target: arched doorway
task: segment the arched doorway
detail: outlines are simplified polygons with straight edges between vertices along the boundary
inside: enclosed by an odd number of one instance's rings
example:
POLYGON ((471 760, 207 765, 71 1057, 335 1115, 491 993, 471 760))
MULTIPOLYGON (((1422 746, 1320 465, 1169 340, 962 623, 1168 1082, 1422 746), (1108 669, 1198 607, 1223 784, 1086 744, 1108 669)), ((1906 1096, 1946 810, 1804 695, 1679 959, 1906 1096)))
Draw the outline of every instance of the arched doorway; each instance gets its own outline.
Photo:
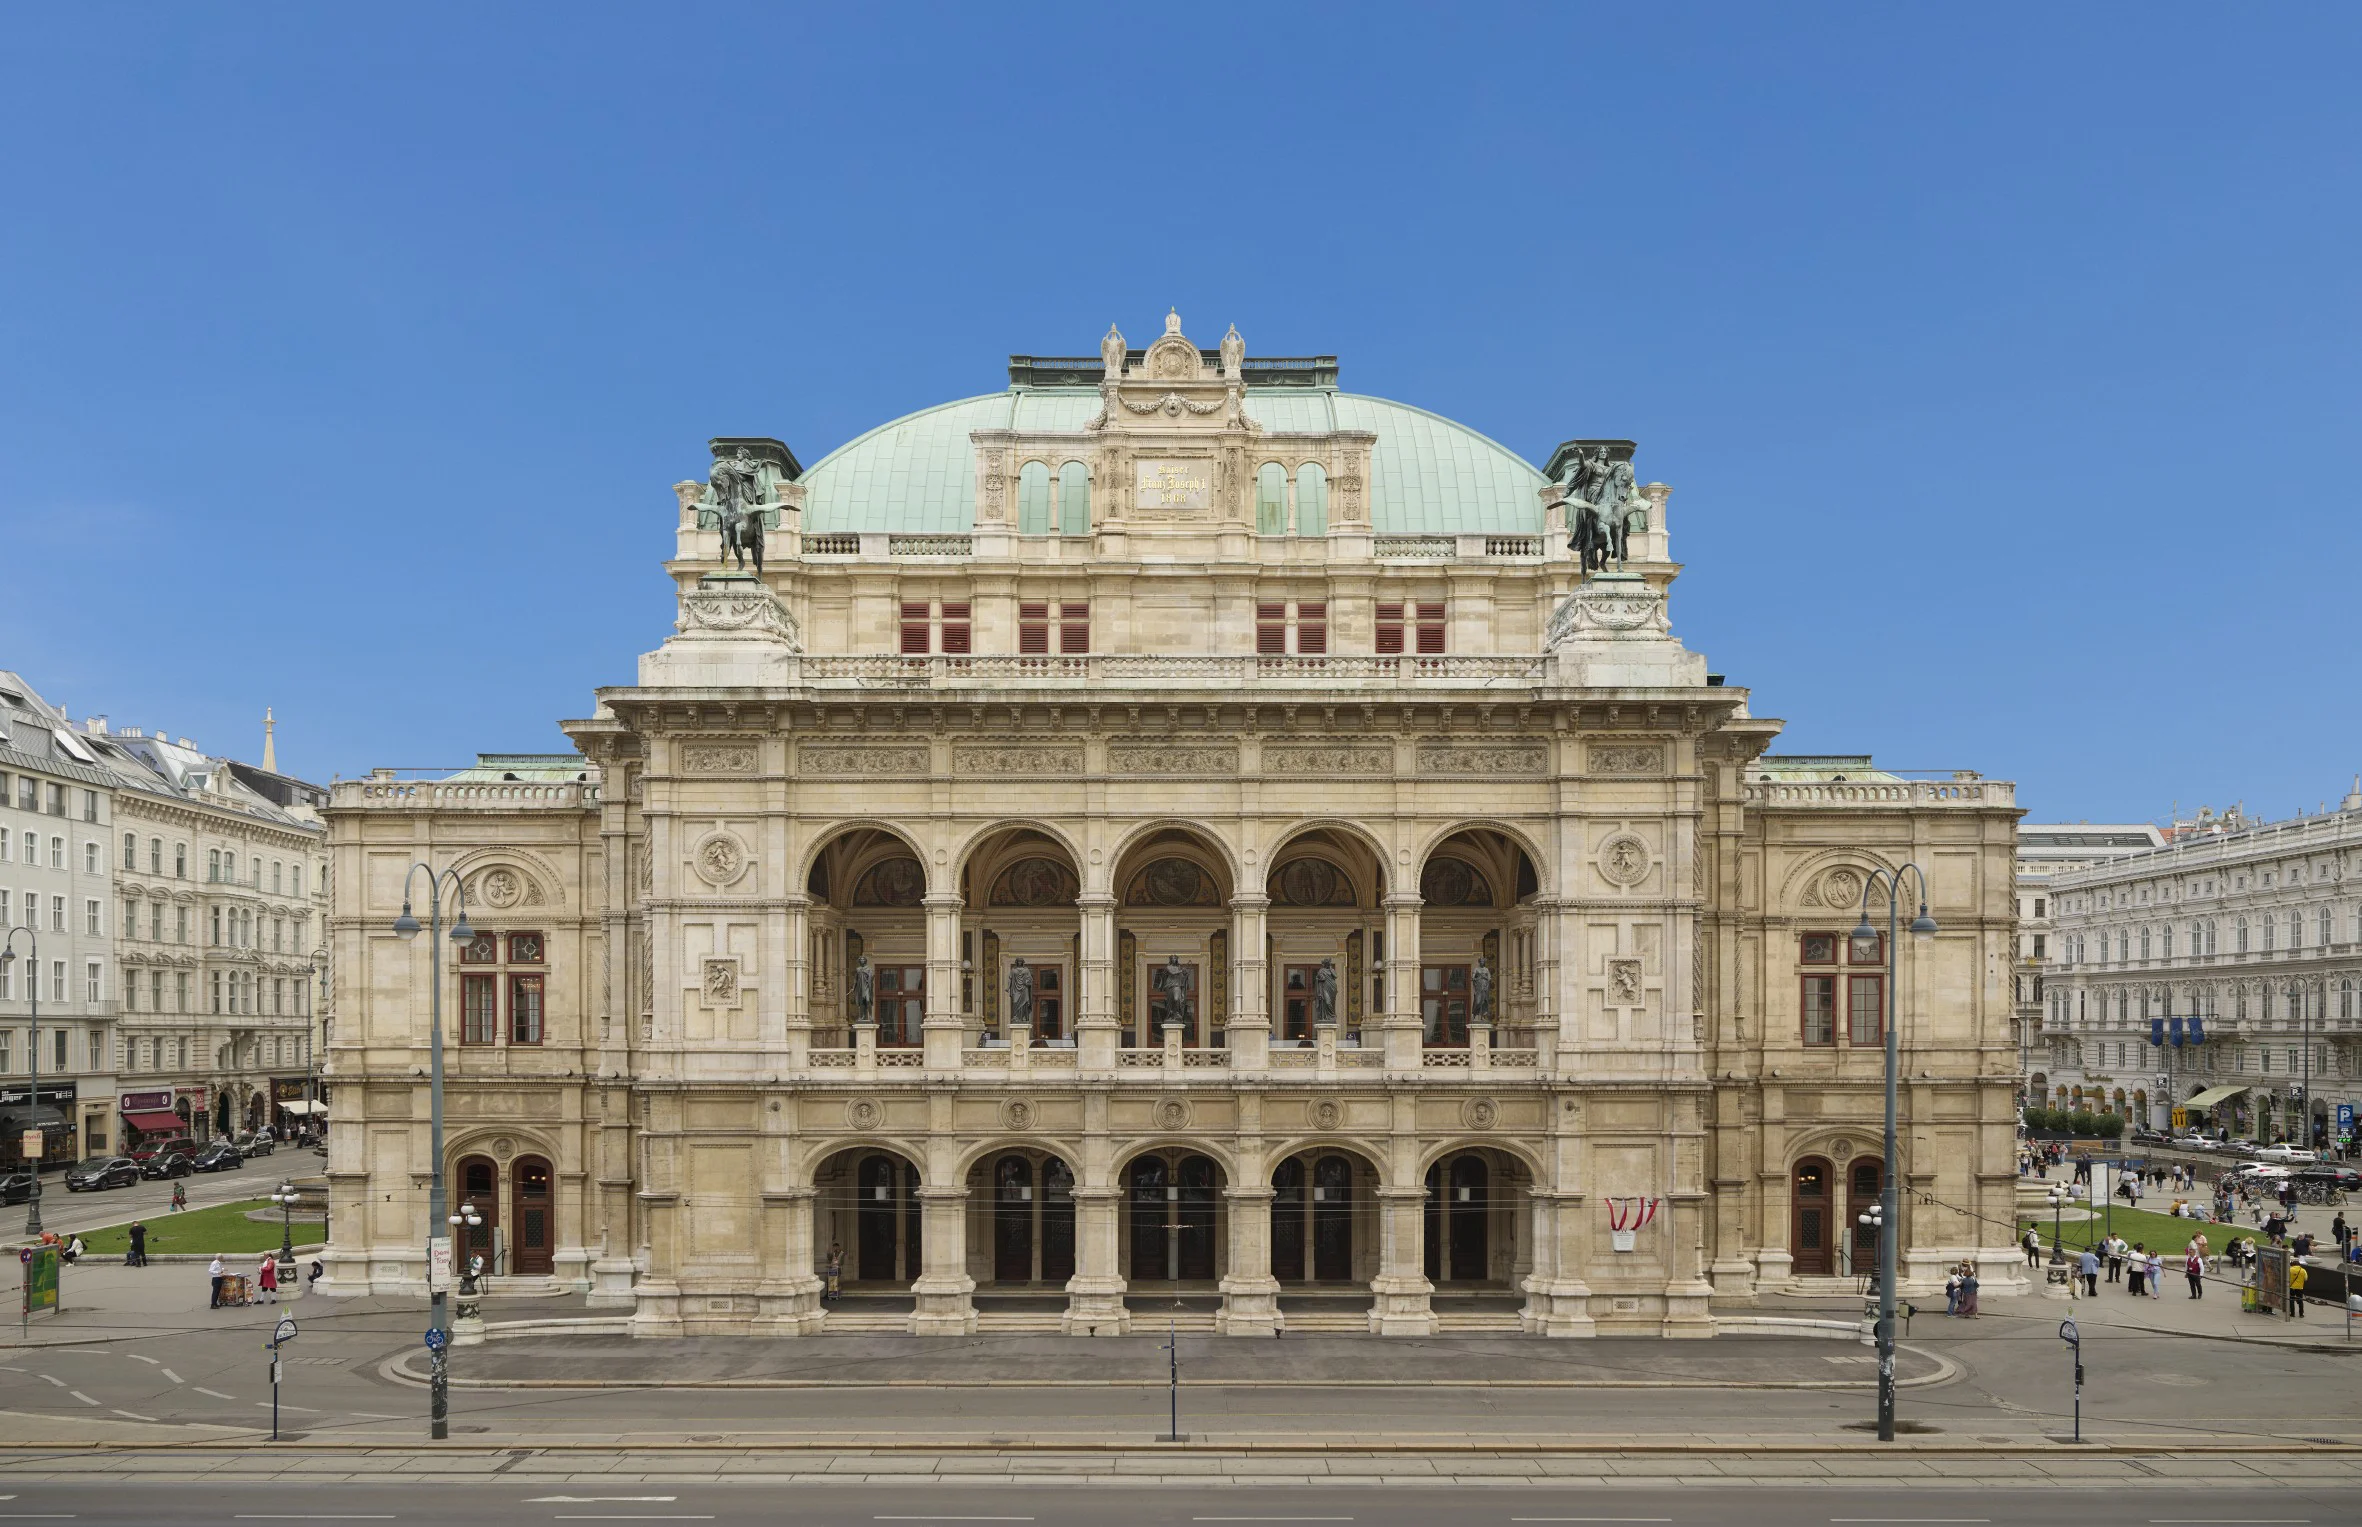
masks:
POLYGON ((488 1273, 505 1273, 496 1256, 501 1207, 497 1165, 490 1157, 473 1155, 460 1159, 454 1177, 458 1192, 454 1212, 462 1205, 472 1205, 483 1223, 475 1228, 459 1227, 459 1241, 456 1251, 459 1265, 463 1270, 470 1256, 482 1256, 488 1273))
POLYGON ((1832 1224, 1835 1208, 1831 1165, 1825 1158, 1810 1157, 1798 1162, 1792 1174, 1792 1224, 1791 1247, 1793 1272, 1799 1276, 1826 1275, 1831 1272, 1832 1224))
POLYGON ((1421 866, 1419 1000, 1424 1044, 1431 1048, 1466 1048, 1471 1025, 1492 1025, 1496 1042, 1513 1047, 1530 1042, 1531 956, 1536 921, 1530 904, 1539 887, 1534 862, 1518 841, 1495 829, 1472 827, 1452 833, 1436 845, 1421 866))
POLYGON ((992 1279, 997 1283, 1062 1285, 1075 1274, 1075 1212, 1073 1172, 1060 1157, 1010 1151, 980 1165, 971 1176, 987 1175, 992 1221, 992 1279))
POLYGON ((1144 1155, 1131 1162, 1126 1171, 1129 1202, 1130 1276, 1133 1284, 1209 1282, 1215 1277, 1217 1200, 1222 1178, 1218 1166, 1206 1156, 1174 1149, 1144 1155))
POLYGON ((851 1042, 850 1027, 860 1020, 864 970, 870 999, 868 1011, 879 1047, 906 1048, 919 1046, 926 1002, 927 963, 924 902, 928 876, 914 845, 898 834, 874 827, 858 826, 837 831, 814 856, 806 880, 813 1043, 840 1046, 851 1042))
POLYGON ((1424 1271, 1432 1282, 1478 1282, 1490 1279, 1490 1216, 1493 1197, 1490 1166, 1482 1155, 1466 1151, 1433 1164, 1426 1175, 1424 1271))
POLYGON ((963 903, 961 965, 974 973, 963 980, 962 1010, 983 1035, 1007 1040, 1012 1023, 1025 1022, 1030 1043, 1056 1047, 1072 1045, 1081 992, 1080 874, 1074 860, 1062 845, 1037 828, 1017 827, 990 834, 975 846, 961 867, 959 881, 963 903), (1022 1014, 1013 1010, 1020 991, 1013 977, 1021 965, 1026 1008, 1022 1014))
POLYGON ((857 1281, 908 1285, 920 1275, 923 1266, 922 1216, 918 1168, 887 1154, 871 1154, 861 1159, 856 1170, 856 1244, 853 1271, 857 1281))
POLYGON ((1356 1281, 1356 1218, 1367 1195, 1361 1188, 1367 1174, 1355 1157, 1334 1151, 1301 1153, 1281 1161, 1272 1174, 1271 1274, 1283 1283, 1348 1283, 1356 1281))
POLYGON ((1341 828, 1321 827, 1304 830, 1272 852, 1263 884, 1271 905, 1265 919, 1273 1043, 1284 1049, 1315 1043, 1323 1015, 1323 992, 1329 993, 1326 1017, 1341 1042, 1358 1043, 1368 1015, 1384 1011, 1385 914, 1381 911, 1386 881, 1383 861, 1375 846, 1358 834, 1341 828))
POLYGON ((512 1271, 519 1276, 549 1275, 554 1269, 553 1178, 550 1162, 540 1156, 520 1156, 512 1165, 513 1209, 511 1220, 514 1230, 510 1253, 512 1271))
POLYGON ((1226 858, 1206 836, 1178 827, 1153 830, 1126 848, 1110 880, 1119 898, 1114 1006, 1125 1047, 1161 1046, 1167 1027, 1178 1028, 1184 1048, 1216 1047, 1223 1043, 1233 1002, 1230 973, 1239 953, 1230 948, 1232 882, 1226 858))
POLYGON ((1861 1224, 1862 1216, 1882 1203, 1883 1161, 1880 1157, 1861 1156, 1854 1159, 1848 1166, 1846 1207, 1843 1212, 1850 1239, 1850 1271, 1857 1275, 1875 1271, 1878 1261, 1879 1230, 1874 1226, 1861 1224))

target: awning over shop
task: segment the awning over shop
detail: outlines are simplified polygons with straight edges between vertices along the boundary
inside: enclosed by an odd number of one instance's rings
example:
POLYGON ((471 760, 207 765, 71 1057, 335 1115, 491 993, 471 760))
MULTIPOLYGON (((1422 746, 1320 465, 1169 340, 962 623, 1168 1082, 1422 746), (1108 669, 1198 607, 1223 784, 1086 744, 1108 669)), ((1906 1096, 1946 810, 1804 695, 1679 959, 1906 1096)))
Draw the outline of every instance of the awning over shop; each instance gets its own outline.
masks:
POLYGON ((186 1131, 189 1125, 175 1113, 167 1111, 127 1111, 123 1116, 126 1123, 143 1132, 164 1132, 177 1133, 186 1131))
POLYGON ((2246 1085, 2223 1085, 2206 1089, 2188 1099, 2179 1106, 2186 1108, 2208 1108, 2250 1091, 2246 1085))
POLYGON ((280 1101, 276 1106, 284 1111, 301 1116, 317 1113, 324 1114, 329 1111, 327 1104, 303 1099, 280 1101))

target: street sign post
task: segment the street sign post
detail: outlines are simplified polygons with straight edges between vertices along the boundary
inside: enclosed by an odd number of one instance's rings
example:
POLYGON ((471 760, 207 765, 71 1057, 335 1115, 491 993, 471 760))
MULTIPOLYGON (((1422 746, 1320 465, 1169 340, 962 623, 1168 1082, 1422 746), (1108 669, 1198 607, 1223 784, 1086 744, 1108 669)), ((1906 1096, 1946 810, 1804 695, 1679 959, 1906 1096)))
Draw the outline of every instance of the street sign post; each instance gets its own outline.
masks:
POLYGON ((270 1379, 272 1391, 272 1441, 279 1440, 280 1388, 283 1367, 279 1349, 283 1343, 295 1339, 299 1333, 296 1320, 283 1316, 278 1322, 269 1343, 270 1361, 270 1379))
POLYGON ((60 1306, 59 1274, 60 1262, 58 1249, 49 1245, 20 1249, 20 1260, 23 1270, 23 1294, 21 1326, 29 1331, 30 1316, 37 1311, 56 1312, 60 1306))
POLYGON ((2062 1320, 2059 1331, 2060 1338, 2070 1346, 2073 1362, 2074 1422, 2073 1442, 2080 1443, 2080 1400, 2084 1379, 2084 1368, 2080 1358, 2080 1347, 2078 1327, 2072 1318, 2062 1320))

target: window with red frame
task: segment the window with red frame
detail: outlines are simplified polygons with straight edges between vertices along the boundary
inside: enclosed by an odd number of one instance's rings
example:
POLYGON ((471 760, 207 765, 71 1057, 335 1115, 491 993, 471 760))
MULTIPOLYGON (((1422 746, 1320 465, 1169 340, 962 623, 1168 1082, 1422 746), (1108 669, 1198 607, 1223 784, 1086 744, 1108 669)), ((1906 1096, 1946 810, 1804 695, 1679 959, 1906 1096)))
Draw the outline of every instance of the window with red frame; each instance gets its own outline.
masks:
POLYGON ((1883 973, 1866 973, 1850 972, 1846 978, 1849 1045, 1875 1047, 1883 1043, 1883 973))
POLYGON ((492 974, 469 973, 462 976, 462 1010, 461 1041, 462 1045, 488 1045, 496 1043, 498 1038, 498 977, 492 974))
POLYGON ((1047 654, 1050 650, 1049 604, 1021 602, 1019 606, 1019 639, 1018 650, 1020 654, 1047 654))
POLYGON ((1256 650, 1259 655, 1284 655, 1286 651, 1286 606, 1284 602, 1263 602, 1257 604, 1256 650))
POLYGON ((1327 651, 1327 630, 1325 601, 1298 601, 1296 609, 1296 651, 1303 655, 1325 655, 1327 651))
POLYGON ((1440 654, 1445 651, 1444 603, 1440 602, 1407 602, 1382 602, 1376 605, 1375 650, 1381 656, 1406 653, 1440 654))
POLYGON ((947 602, 941 604, 939 651, 953 655, 965 655, 971 653, 971 605, 967 602, 947 602))
POLYGON ((1842 1000, 1842 1042, 1849 1047, 1875 1047, 1883 1044, 1883 938, 1876 935, 1859 939, 1830 932, 1805 932, 1798 936, 1798 962, 1808 969, 1800 975, 1800 1042, 1809 1047, 1834 1047, 1840 1043, 1840 1004, 1842 1000))
POLYGON ((906 655, 927 654, 930 650, 929 604, 923 602, 904 601, 900 607, 900 651, 906 655))
POLYGON ((544 1038, 544 977, 538 974, 513 974, 509 977, 510 997, 510 1043, 520 1045, 540 1045, 544 1038))
POLYGON ((1087 602, 1063 602, 1060 607, 1060 650, 1067 654, 1087 654, 1090 650, 1089 606, 1087 602))

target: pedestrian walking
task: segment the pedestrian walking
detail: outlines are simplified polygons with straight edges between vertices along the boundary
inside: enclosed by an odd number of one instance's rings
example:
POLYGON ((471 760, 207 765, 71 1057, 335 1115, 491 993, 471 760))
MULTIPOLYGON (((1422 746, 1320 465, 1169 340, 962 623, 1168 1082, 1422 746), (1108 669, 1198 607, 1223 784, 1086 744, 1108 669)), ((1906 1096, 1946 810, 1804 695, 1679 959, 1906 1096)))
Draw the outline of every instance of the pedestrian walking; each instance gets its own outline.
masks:
POLYGON ((2188 1283, 2190 1299, 2198 1299, 2203 1297, 2204 1259, 2198 1242, 2192 1242, 2185 1261, 2185 1273, 2188 1283))
POLYGON ((2039 1266, 2041 1258, 2041 1246, 2038 1232, 2029 1225, 2021 1242, 2029 1267, 2039 1266))
POLYGON ((146 1246, 147 1230, 143 1222, 135 1220, 128 1228, 129 1247, 124 1265, 131 1267, 143 1267, 148 1265, 146 1246))
POLYGON ((1959 1290, 1962 1279, 1962 1271, 1958 1265, 1950 1270, 1945 1285, 1945 1292, 1947 1305, 1946 1312, 1947 1316, 1956 1316, 1958 1312, 1959 1290))
POLYGON ((2146 1273, 2147 1263, 2145 1253, 2145 1243, 2134 1243, 2129 1261, 2125 1283, 2127 1295, 2138 1296, 2143 1293, 2142 1283, 2146 1273))
POLYGON ((2146 1257, 2147 1288, 2148 1296, 2154 1299, 2161 1298, 2161 1283, 2163 1268, 2163 1262, 2160 1254, 2152 1252, 2146 1257))
POLYGON ((824 1287, 822 1296, 824 1304, 832 1304, 838 1300, 841 1294, 841 1281, 843 1258, 841 1243, 832 1242, 823 1266, 824 1287))
POLYGON ((2331 1228, 2332 1237, 2338 1245, 2342 1254, 2347 1247, 2351 1234, 2351 1230, 2343 1214, 2341 1209, 2333 1220, 2331 1228))
POLYGON ((262 1254, 258 1266, 256 1284, 265 1301, 273 1304, 277 1303, 278 1277, 278 1266, 275 1254, 267 1251, 262 1254))
POLYGON ((2096 1297, 2099 1278, 2100 1261, 2097 1255, 2088 1245, 2081 1253, 2078 1263, 2078 1275, 2084 1286, 2085 1297, 2096 1297))
POLYGON ((1964 1318, 1978 1318, 1980 1314, 1979 1303, 1979 1281, 1976 1275, 1974 1262, 1963 1263, 1963 1275, 1959 1300, 1958 1314, 1964 1318))
POLYGON ((170 1207, 173 1212, 184 1211, 187 1207, 186 1189, 183 1183, 175 1180, 171 1198, 170 1207))
POLYGON ((221 1254, 216 1254, 212 1259, 208 1268, 211 1284, 211 1308, 217 1309, 221 1307, 223 1288, 226 1275, 225 1261, 221 1254))
POLYGON ((2305 1311, 2304 1293, 2308 1278, 2308 1270, 2301 1261, 2291 1260, 2288 1271, 2288 1285, 2291 1316, 2303 1319, 2305 1311))
POLYGON ((2123 1273, 2127 1246, 2122 1238, 2111 1234, 2104 1242, 2107 1256, 2107 1280, 2111 1283, 2120 1283, 2123 1273))

